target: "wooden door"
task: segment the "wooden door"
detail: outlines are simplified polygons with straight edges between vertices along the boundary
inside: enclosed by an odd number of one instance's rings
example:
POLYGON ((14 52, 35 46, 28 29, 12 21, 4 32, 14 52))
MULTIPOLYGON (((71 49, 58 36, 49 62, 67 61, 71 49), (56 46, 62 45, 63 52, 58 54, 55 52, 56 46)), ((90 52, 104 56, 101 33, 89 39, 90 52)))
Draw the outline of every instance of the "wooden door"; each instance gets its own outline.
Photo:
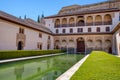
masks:
POLYGON ((85 43, 83 39, 81 38, 82 39, 78 39, 77 42, 77 52, 85 52, 85 43))

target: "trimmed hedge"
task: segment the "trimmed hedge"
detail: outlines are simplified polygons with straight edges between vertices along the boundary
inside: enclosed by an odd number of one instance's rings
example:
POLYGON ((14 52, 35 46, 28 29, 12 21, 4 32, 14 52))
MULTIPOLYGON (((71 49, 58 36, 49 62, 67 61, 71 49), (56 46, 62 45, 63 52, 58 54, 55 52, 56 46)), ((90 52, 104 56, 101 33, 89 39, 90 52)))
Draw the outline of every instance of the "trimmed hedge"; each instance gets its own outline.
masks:
POLYGON ((33 50, 18 50, 16 51, 0 51, 0 60, 7 59, 17 58, 26 57, 34 56, 43 55, 52 54, 64 52, 65 51, 57 50, 35 50, 37 51, 33 50))

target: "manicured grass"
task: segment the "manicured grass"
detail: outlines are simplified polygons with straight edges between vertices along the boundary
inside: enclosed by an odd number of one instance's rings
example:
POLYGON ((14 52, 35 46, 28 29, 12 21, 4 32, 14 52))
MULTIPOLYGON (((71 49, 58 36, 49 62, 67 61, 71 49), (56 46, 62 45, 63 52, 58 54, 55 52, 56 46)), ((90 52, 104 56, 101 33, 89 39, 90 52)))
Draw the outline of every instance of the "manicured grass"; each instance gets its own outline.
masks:
POLYGON ((15 51, 0 51, 0 60, 6 59, 17 58, 23 57, 36 56, 41 55, 52 54, 61 53, 64 51, 58 50, 35 50, 37 51, 33 50, 25 50, 27 51, 23 50, 21 51, 19 50, 15 51))
POLYGON ((78 70, 71 78, 70 80, 120 80, 120 58, 117 57, 109 54, 105 52, 99 51, 93 51, 87 59, 83 64, 78 70))

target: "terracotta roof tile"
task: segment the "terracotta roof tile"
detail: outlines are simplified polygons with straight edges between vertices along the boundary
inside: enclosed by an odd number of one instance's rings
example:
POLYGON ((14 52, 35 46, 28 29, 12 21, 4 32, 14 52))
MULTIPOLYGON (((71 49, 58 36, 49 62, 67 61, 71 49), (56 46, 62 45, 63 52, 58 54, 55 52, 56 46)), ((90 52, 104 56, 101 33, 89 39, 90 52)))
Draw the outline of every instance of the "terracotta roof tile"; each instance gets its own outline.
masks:
POLYGON ((0 11, 0 18, 3 19, 14 22, 15 23, 19 23, 17 24, 23 25, 27 27, 28 27, 42 31, 46 33, 52 34, 52 31, 51 31, 43 25, 34 21, 35 20, 28 19, 30 20, 26 19, 27 20, 20 19, 12 15, 6 13, 2 11, 0 11))

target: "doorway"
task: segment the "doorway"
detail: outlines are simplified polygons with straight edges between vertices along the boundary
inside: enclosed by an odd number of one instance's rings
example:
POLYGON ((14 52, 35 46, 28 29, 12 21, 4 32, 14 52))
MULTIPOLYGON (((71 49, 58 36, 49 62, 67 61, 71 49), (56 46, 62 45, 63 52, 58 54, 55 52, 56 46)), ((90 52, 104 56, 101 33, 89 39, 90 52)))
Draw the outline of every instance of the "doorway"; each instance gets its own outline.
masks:
POLYGON ((85 42, 83 38, 78 38, 77 41, 77 52, 85 52, 85 42))
POLYGON ((23 48, 23 43, 24 42, 20 41, 18 43, 18 50, 22 50, 23 48))

